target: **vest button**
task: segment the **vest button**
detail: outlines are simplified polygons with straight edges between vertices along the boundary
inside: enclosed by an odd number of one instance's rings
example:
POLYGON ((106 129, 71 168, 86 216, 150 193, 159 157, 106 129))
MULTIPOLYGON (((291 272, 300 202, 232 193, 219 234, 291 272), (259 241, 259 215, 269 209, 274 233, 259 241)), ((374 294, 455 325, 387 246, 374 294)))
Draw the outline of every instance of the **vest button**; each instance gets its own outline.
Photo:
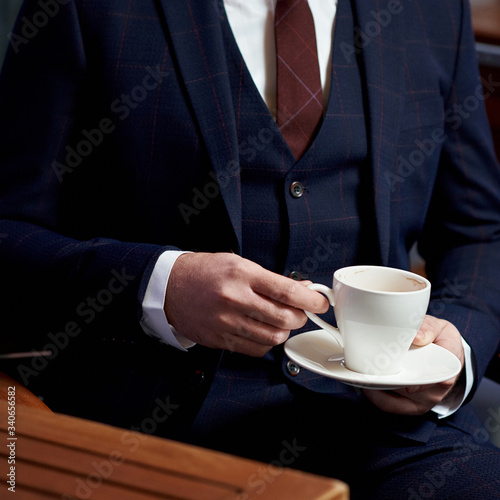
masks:
POLYGON ((286 367, 289 374, 293 377, 297 376, 300 372, 301 368, 294 362, 290 360, 289 362, 288 360, 286 367))
POLYGON ((290 188, 290 192, 293 198, 299 198, 303 195, 304 191, 304 187, 302 183, 297 181, 295 181, 291 183, 290 188))
POLYGON ((296 271, 293 271, 289 273, 288 277, 294 280, 299 281, 302 279, 300 272, 296 271))

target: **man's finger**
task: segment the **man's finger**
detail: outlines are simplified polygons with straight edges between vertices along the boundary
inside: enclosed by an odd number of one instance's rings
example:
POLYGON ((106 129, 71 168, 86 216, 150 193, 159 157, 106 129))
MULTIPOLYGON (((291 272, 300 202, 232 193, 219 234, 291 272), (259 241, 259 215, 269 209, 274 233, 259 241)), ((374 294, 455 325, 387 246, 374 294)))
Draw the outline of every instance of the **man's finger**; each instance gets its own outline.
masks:
POLYGON ((440 319, 427 315, 424 319, 413 341, 413 344, 419 346, 424 346, 433 343, 443 327, 440 319))
POLYGON ((316 313, 323 313, 327 311, 329 307, 327 299, 318 292, 309 289, 298 282, 271 272, 266 272, 265 276, 261 275, 255 277, 252 281, 251 286, 255 292, 272 299, 277 302, 300 309, 316 313))
POLYGON ((406 389, 401 389, 393 391, 363 390, 365 396, 376 406, 383 411, 394 414, 405 415, 420 415, 425 413, 432 409, 441 399, 440 391, 431 388, 425 391, 421 386, 418 391, 414 392, 412 396, 406 389))
POLYGON ((289 338, 291 328, 286 328, 276 327, 269 323, 264 322, 259 316, 251 315, 240 319, 240 323, 235 331, 235 335, 239 337, 245 338, 255 343, 271 347, 284 343, 289 338))
POLYGON ((217 347, 225 350, 255 357, 262 357, 273 347, 271 346, 255 342, 243 336, 231 335, 227 335, 222 341, 220 346, 217 347))
POLYGON ((307 317, 302 310, 275 301, 269 298, 259 296, 260 300, 255 302, 255 309, 246 315, 255 320, 272 326, 279 329, 290 330, 298 329, 305 325, 307 317))

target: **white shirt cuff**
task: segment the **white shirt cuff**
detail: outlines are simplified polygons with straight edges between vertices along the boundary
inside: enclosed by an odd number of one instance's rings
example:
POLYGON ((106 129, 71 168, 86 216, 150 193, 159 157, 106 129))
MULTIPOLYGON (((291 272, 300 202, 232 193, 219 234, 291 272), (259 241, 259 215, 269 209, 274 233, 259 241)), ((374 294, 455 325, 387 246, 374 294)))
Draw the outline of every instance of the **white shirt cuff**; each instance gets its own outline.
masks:
POLYGON ((181 350, 185 351, 196 344, 179 333, 169 324, 164 311, 165 298, 168 281, 172 267, 179 256, 188 252, 169 250, 161 254, 156 263, 150 278, 142 304, 142 317, 140 322, 141 326, 145 333, 153 337, 157 338, 162 342, 181 350))
POLYGON ((455 387, 450 393, 442 402, 434 407, 432 411, 436 413, 439 419, 448 417, 459 409, 469 394, 473 386, 474 378, 472 363, 471 349, 467 342, 462 337, 462 343, 464 351, 465 365, 465 388, 455 387))

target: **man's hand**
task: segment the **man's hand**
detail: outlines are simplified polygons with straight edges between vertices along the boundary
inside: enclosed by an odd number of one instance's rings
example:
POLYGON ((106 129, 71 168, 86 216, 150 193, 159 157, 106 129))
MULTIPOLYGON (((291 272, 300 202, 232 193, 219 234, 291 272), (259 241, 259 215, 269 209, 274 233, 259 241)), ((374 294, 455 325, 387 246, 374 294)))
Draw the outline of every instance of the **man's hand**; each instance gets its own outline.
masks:
POLYGON ((329 306, 327 300, 319 293, 308 289, 304 284, 266 270, 257 264, 231 253, 187 253, 180 256, 174 264, 168 283, 164 308, 168 320, 178 332, 194 342, 209 347, 229 350, 253 356, 262 356, 274 346, 286 342, 291 330, 303 327, 307 320, 304 309, 316 313, 326 312, 329 306))
MULTIPOLYGON (((429 411, 446 397, 454 387, 459 375, 441 383, 410 387, 391 391, 364 390, 366 397, 375 405, 382 410, 390 413, 406 415, 416 415, 423 414, 429 411)), ((460 334, 456 328, 447 321, 430 316, 426 316, 413 342, 417 346, 423 346, 434 343, 450 351, 457 356, 461 363, 463 369, 464 363, 464 352, 460 334)))

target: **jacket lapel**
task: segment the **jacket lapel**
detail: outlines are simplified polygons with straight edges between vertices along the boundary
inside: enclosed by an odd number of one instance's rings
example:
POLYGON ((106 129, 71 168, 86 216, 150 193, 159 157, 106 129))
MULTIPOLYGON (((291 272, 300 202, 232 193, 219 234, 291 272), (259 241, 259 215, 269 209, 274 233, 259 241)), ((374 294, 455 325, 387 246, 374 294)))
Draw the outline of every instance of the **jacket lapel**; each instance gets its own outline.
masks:
POLYGON ((241 190, 236 128, 221 28, 222 2, 200 0, 160 0, 182 78, 209 154, 216 177, 241 250, 241 190))
POLYGON ((370 155, 370 161, 372 169, 376 220, 382 265, 389 265, 391 205, 390 175, 397 173, 397 149, 400 114, 403 102, 402 97, 405 65, 404 58, 404 3, 396 3, 391 0, 353 0, 355 20, 355 53, 361 52, 361 63, 364 71, 368 109, 367 113, 370 155))
MULTIPOLYGON (((162 6, 178 64, 215 172, 232 223, 241 248, 241 191, 236 127, 221 28, 222 2, 190 0, 159 0, 162 6)), ((397 174, 397 143, 404 78, 404 3, 397 4, 391 0, 353 0, 356 29, 355 36, 354 53, 360 53, 366 88, 368 127, 377 230, 382 264, 388 266, 390 242, 390 174, 397 174)))

